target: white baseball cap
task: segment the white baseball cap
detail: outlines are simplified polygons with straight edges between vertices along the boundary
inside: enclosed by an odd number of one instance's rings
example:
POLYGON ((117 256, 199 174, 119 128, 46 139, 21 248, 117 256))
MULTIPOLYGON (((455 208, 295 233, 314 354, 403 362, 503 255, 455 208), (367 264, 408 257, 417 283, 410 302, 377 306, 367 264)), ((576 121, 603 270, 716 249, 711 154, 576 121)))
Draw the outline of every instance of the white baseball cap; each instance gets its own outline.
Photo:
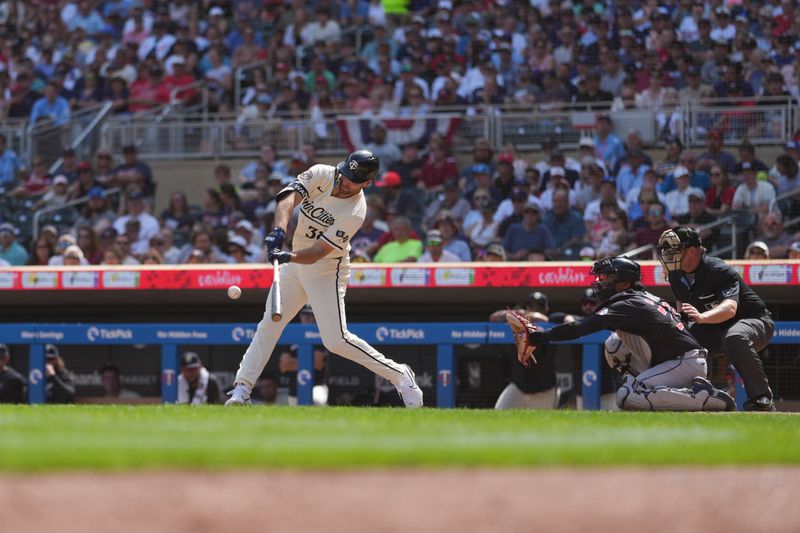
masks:
POLYGON ((679 178, 685 176, 689 176, 689 172, 687 168, 682 166, 678 166, 674 169, 673 173, 673 177, 675 178, 679 178))

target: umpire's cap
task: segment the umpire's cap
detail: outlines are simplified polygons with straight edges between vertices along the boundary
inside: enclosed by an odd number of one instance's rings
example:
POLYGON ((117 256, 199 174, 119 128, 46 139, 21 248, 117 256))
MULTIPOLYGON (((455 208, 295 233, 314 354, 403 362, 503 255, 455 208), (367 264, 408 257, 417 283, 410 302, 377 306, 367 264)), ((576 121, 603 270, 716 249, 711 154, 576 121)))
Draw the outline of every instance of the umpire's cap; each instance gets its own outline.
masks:
POLYGON ((59 357, 60 353, 58 347, 52 344, 47 344, 45 347, 45 354, 47 358, 54 358, 59 357))
POLYGON ((680 226, 672 230, 675 232, 684 248, 702 246, 702 240, 698 232, 692 228, 684 226, 680 226))
POLYGON ((337 171, 354 183, 362 183, 376 179, 380 167, 380 163, 378 157, 368 150, 357 150, 349 155, 345 161, 340 162, 337 166, 337 171))

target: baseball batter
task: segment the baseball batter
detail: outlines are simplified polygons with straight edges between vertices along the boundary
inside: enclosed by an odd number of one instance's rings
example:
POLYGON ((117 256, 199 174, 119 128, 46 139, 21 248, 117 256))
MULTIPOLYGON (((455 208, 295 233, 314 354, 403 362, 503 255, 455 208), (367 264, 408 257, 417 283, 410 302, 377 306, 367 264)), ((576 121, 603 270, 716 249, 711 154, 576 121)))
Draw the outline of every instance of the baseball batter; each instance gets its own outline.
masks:
POLYGON ((267 309, 243 358, 235 379, 235 386, 226 405, 250 405, 250 391, 266 365, 284 328, 307 302, 312 307, 324 346, 330 351, 359 363, 394 384, 407 408, 422 407, 423 395, 415 380, 415 375, 408 365, 396 363, 347 330, 344 301, 349 270, 349 241, 362 225, 367 210, 363 190, 371 184, 379 169, 379 159, 366 149, 351 153, 346 160, 335 166, 318 164, 303 173, 278 193, 274 229, 265 239, 270 264, 276 259, 281 265, 281 293, 284 314, 279 322, 273 322, 267 309), (293 239, 293 252, 282 251, 286 228, 294 208, 300 205, 299 221, 293 239))

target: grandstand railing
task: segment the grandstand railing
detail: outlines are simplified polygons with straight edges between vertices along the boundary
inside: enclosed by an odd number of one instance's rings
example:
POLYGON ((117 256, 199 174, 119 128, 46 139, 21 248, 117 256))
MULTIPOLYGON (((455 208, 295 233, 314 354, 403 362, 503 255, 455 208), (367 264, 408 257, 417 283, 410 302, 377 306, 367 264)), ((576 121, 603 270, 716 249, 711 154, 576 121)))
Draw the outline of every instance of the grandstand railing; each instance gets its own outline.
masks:
MULTIPOLYGON (((340 131, 339 120, 352 120, 360 117, 331 110, 323 110, 312 115, 290 116, 274 113, 268 118, 246 121, 224 114, 181 115, 179 123, 169 120, 154 124, 151 119, 108 120, 103 129, 104 140, 109 146, 118 147, 120 138, 140 144, 143 157, 152 159, 244 157, 256 155, 262 142, 272 142, 282 151, 294 152, 305 142, 313 143, 321 155, 338 155, 348 150, 340 131)), ((459 121, 451 146, 455 152, 470 152, 476 138, 486 137, 498 148, 509 142, 526 151, 535 149, 547 139, 556 138, 565 149, 575 149, 582 135, 592 135, 598 111, 572 106, 571 110, 545 111, 517 106, 497 106, 497 112, 469 113, 470 107, 439 109, 429 115, 396 118, 426 120, 458 115, 459 121)), ((792 138, 798 114, 795 104, 767 106, 721 106, 731 100, 705 101, 703 106, 685 105, 674 111, 681 114, 683 122, 679 133, 687 146, 704 145, 709 129, 723 130, 725 143, 735 144, 746 138, 755 144, 781 144, 792 138)), ((658 129, 656 115, 649 111, 636 109, 610 112, 616 134, 624 138, 632 129, 638 131, 646 144, 657 145, 667 138, 667 133, 658 129)))
MULTIPOLYGON (((39 228, 42 218, 52 214, 56 214, 63 211, 70 210, 75 207, 85 204, 89 200, 88 195, 68 202, 62 205, 49 208, 38 209, 33 215, 32 226, 32 235, 37 236, 39 235, 39 228)), ((122 193, 122 188, 115 187, 106 190, 105 192, 106 196, 122 193)), ((54 223, 55 225, 59 225, 59 220, 55 219, 53 220, 48 220, 47 223, 54 223)), ((73 226, 69 223, 69 228, 58 228, 61 230, 69 229, 73 226)))
POLYGON ((28 133, 28 125, 27 121, 21 120, 9 120, 0 123, 0 133, 4 134, 7 140, 7 149, 12 150, 22 159, 29 163, 31 157, 30 148, 30 137, 28 133))
MULTIPOLYGON (((72 138, 68 146, 75 150, 79 159, 89 161, 93 159, 94 153, 98 147, 98 138, 99 140, 98 128, 109 113, 113 106, 113 102, 107 102, 99 108, 94 116, 78 135, 72 138)), ((53 174, 63 162, 63 157, 59 156, 50 166, 48 173, 53 174)))

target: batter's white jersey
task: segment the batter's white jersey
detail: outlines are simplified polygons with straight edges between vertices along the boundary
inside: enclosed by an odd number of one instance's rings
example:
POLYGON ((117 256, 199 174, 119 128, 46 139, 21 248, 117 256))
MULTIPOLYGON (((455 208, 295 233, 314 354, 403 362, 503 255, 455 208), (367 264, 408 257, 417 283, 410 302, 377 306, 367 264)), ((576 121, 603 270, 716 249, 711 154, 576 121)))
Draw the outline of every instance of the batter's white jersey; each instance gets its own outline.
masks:
POLYGON ((367 211, 363 191, 349 198, 337 198, 330 195, 335 184, 336 170, 333 166, 315 165, 291 183, 279 193, 279 198, 295 190, 302 195, 297 227, 293 239, 292 248, 296 251, 308 248, 321 238, 335 248, 331 253, 311 264, 288 263, 280 267, 280 288, 284 314, 279 322, 272 322, 270 310, 266 311, 242 360, 235 382, 252 388, 269 360, 284 328, 307 302, 312 307, 323 344, 329 351, 360 364, 396 385, 405 377, 413 381, 413 374, 408 367, 386 357, 347 329, 344 301, 349 275, 349 240, 361 227, 367 211))
POLYGON ((335 248, 326 258, 349 256, 351 238, 360 228, 364 221, 367 207, 363 191, 349 198, 338 198, 331 195, 335 183, 336 167, 319 164, 298 175, 296 179, 279 193, 279 197, 289 191, 299 192, 303 198, 299 207, 300 211, 297 228, 293 238, 293 249, 298 250, 311 247, 317 239, 323 239, 335 248))

